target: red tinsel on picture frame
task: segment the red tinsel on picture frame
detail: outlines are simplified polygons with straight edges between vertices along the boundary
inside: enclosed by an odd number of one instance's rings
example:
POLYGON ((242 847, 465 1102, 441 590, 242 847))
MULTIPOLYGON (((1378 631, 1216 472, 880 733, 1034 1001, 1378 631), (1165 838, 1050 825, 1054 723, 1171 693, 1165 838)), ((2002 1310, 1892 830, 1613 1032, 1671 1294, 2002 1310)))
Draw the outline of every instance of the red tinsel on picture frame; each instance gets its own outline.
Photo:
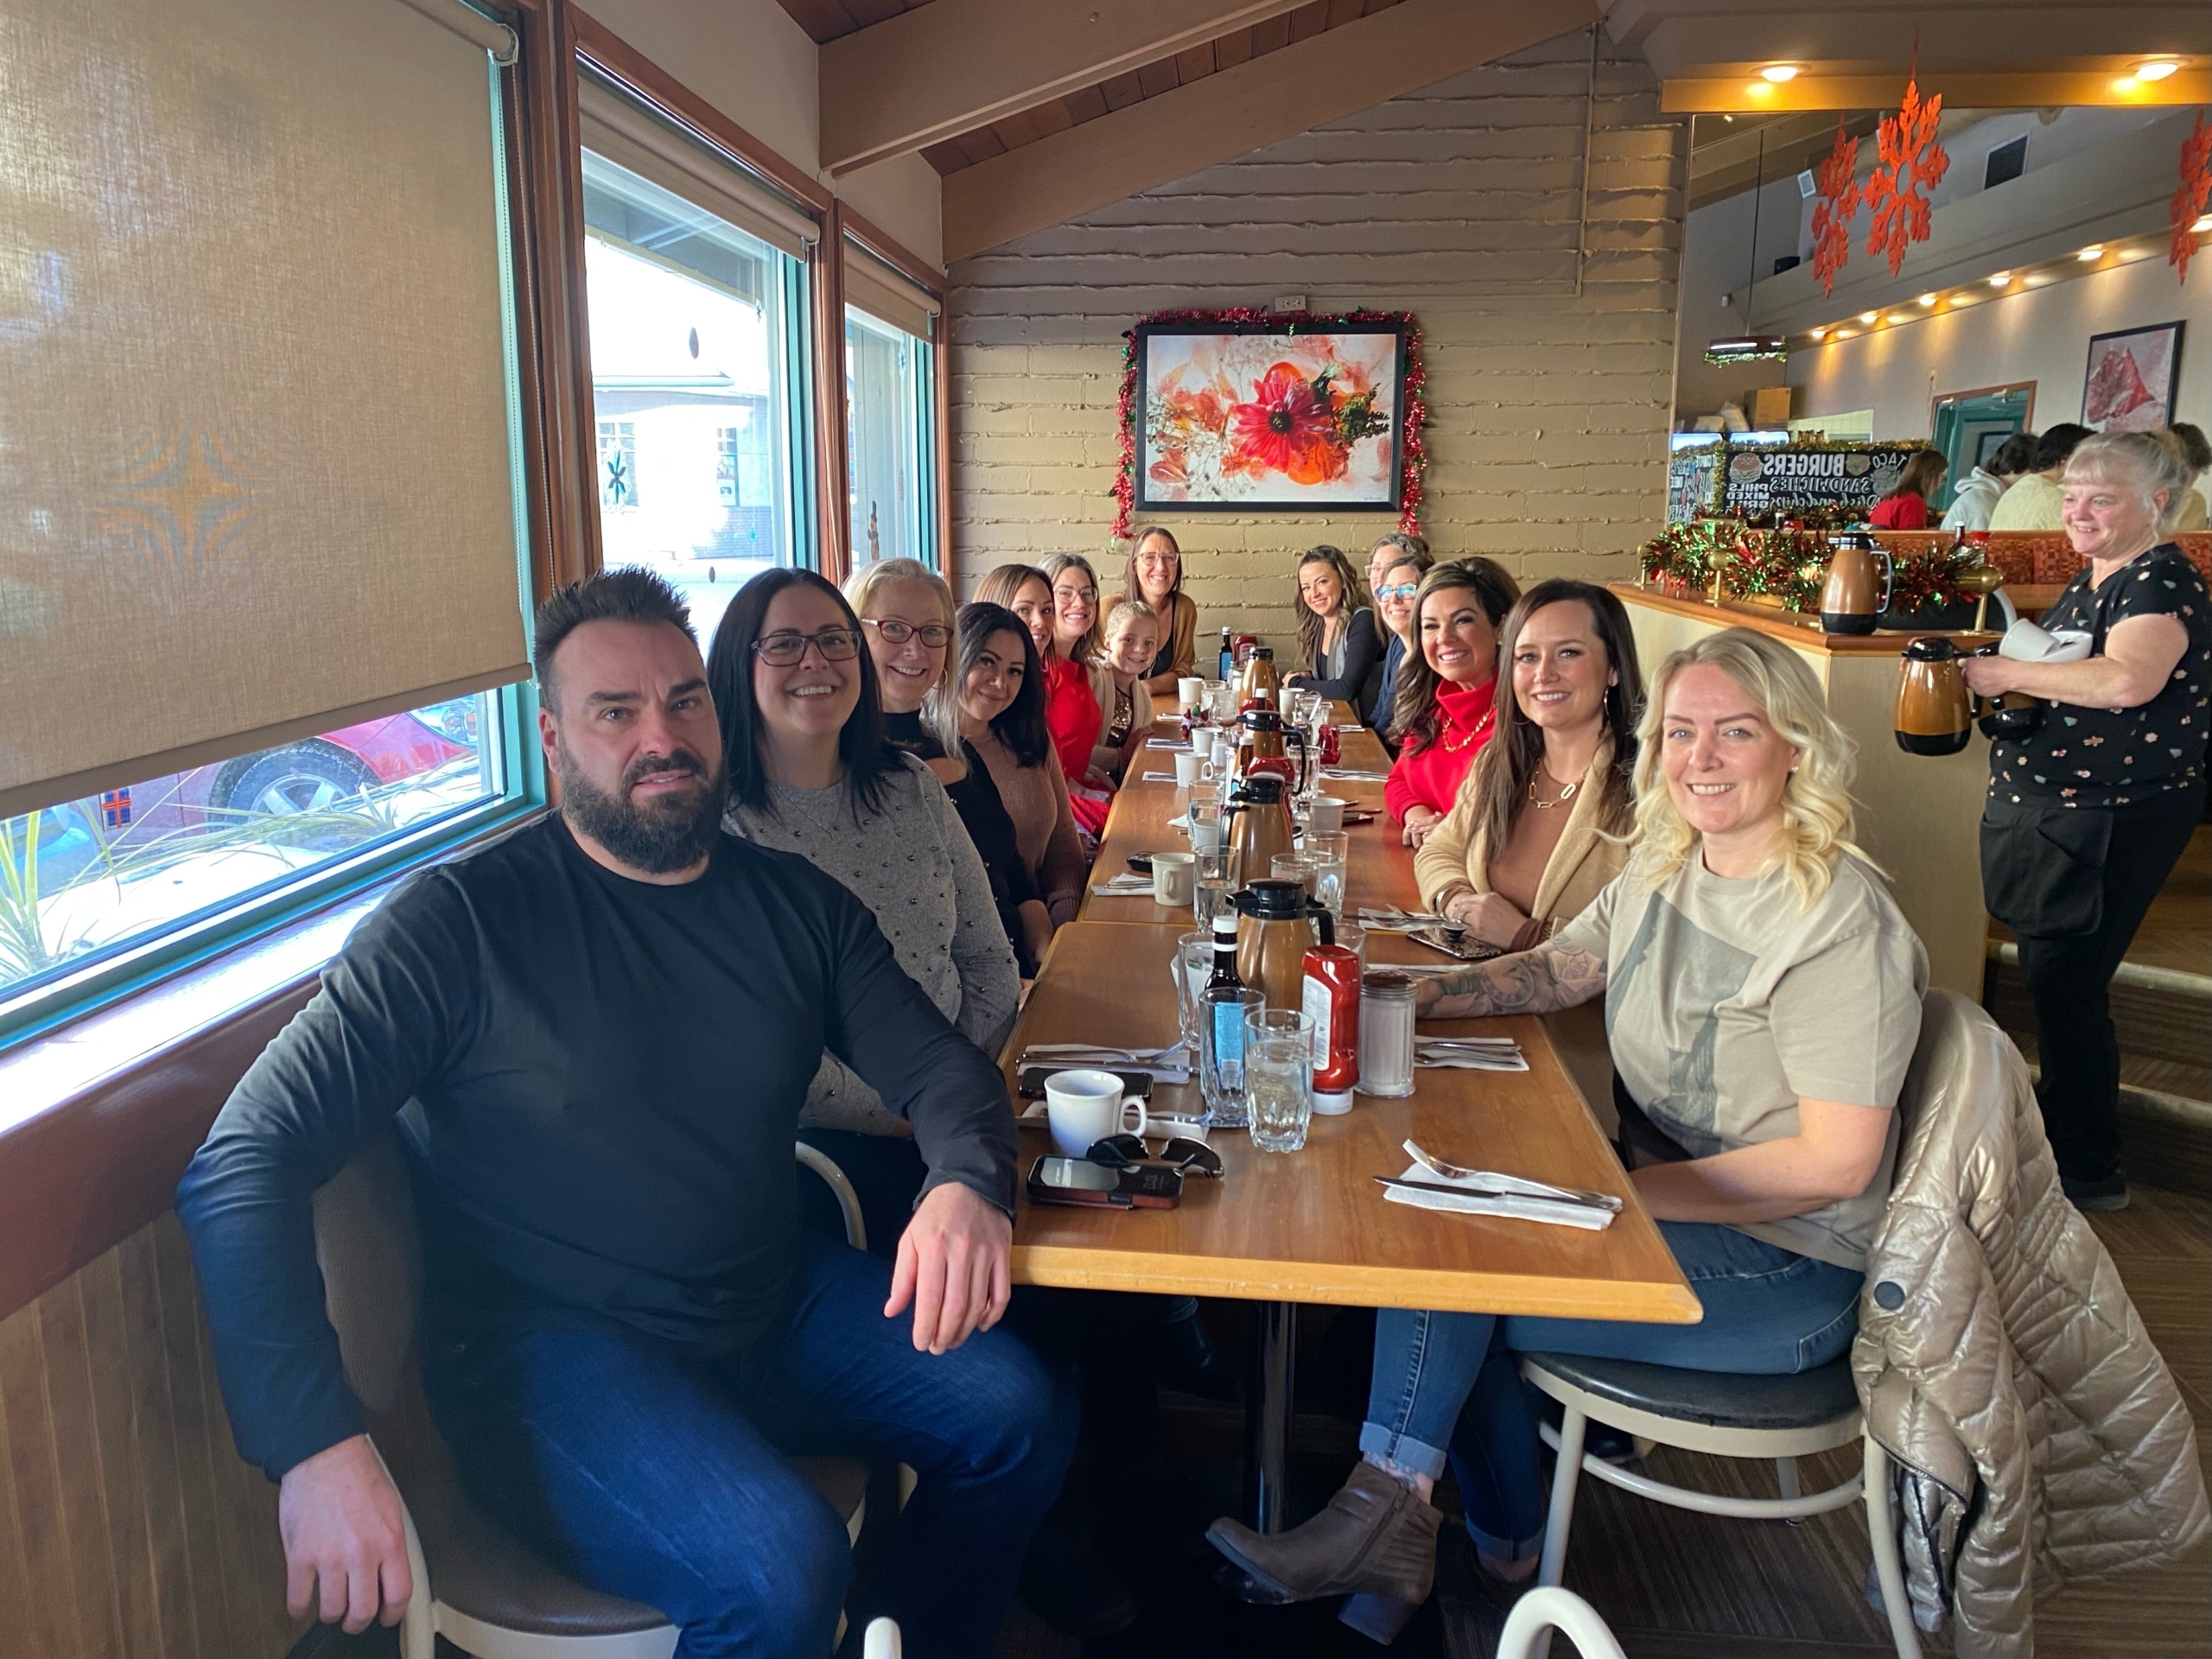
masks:
MULTIPOLYGON (((1289 313, 1246 308, 1169 309, 1141 317, 1137 325, 1165 323, 1265 324, 1290 330, 1326 330, 1356 325, 1396 324, 1407 329, 1407 357, 1400 451, 1402 473, 1399 529, 1417 532, 1427 460, 1423 438, 1426 418, 1421 336, 1413 313, 1363 310, 1339 313, 1289 313)), ((1137 374, 1136 328, 1123 334, 1123 376, 1117 404, 1120 466, 1111 491, 1116 504, 1111 534, 1124 540, 1131 534, 1135 488, 1137 374)))

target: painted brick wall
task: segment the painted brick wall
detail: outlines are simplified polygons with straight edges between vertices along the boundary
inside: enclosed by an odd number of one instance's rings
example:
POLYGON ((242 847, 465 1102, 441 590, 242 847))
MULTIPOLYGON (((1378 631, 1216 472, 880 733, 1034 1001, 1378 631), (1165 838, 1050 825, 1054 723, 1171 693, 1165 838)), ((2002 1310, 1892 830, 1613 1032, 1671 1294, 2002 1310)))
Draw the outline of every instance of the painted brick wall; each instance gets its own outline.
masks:
MULTIPOLYGON (((963 593, 993 564, 1069 550, 1086 553, 1116 586, 1126 547, 1110 539, 1122 334, 1141 314, 1173 307, 1268 303, 1277 294, 1306 293, 1315 309, 1409 308, 1421 319, 1429 374, 1428 477, 1422 527, 1440 555, 1484 552, 1525 578, 1556 573, 1607 579, 1630 572, 1633 549, 1662 521, 1688 137, 1686 120, 1660 114, 1656 81, 1640 60, 1601 58, 1589 104, 1589 34, 1581 31, 955 264, 950 275, 954 569, 963 593), (1592 114, 1587 257, 1575 292, 1586 106, 1592 114)), ((1296 551, 1318 541, 1345 546, 1359 566, 1389 515, 1175 514, 1203 628, 1256 628, 1283 646, 1293 639, 1296 551)))

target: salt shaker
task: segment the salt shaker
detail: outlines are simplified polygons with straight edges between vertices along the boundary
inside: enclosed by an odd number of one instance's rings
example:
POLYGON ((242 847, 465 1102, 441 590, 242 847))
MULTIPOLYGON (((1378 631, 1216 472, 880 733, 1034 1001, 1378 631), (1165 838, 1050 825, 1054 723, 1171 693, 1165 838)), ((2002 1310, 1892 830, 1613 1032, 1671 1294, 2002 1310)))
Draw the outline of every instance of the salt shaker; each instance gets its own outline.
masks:
POLYGON ((1382 1098, 1403 1098, 1414 1091, 1414 986, 1409 975, 1380 968, 1364 974, 1360 1001, 1358 1093, 1382 1098))

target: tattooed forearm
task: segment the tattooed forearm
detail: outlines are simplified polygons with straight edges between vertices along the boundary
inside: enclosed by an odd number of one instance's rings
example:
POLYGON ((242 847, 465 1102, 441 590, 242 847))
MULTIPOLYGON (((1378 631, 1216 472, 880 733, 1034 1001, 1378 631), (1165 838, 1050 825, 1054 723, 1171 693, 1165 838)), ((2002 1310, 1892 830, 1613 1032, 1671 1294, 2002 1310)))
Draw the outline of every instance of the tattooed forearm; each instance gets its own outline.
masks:
POLYGON ((1502 957, 1464 971, 1426 980, 1417 994, 1420 1013, 1428 1018, 1459 1018, 1549 1012, 1581 1003, 1604 993, 1606 965, 1601 957, 1550 941, 1530 950, 1502 957))

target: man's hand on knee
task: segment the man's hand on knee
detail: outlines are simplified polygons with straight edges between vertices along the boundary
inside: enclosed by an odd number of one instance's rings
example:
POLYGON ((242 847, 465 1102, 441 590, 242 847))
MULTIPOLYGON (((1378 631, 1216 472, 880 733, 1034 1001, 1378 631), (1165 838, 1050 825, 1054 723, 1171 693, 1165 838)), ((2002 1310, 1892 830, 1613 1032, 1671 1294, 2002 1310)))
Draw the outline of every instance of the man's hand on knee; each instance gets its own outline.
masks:
POLYGON ((918 1205, 899 1245, 886 1318, 895 1318, 912 1303, 914 1310, 913 1344, 917 1349, 940 1355, 959 1346, 973 1331, 992 1327, 1003 1313, 1009 1296, 1011 1224, 1005 1213, 963 1185, 950 1181, 931 1190, 918 1205))
POLYGON ((321 1622, 341 1623, 347 1634, 359 1633, 376 1619, 389 1626, 398 1624, 413 1592, 401 1500, 366 1435, 355 1435, 304 1460, 283 1474, 280 1485, 279 1525, 287 1561, 287 1605, 296 1618, 315 1607, 321 1622))

